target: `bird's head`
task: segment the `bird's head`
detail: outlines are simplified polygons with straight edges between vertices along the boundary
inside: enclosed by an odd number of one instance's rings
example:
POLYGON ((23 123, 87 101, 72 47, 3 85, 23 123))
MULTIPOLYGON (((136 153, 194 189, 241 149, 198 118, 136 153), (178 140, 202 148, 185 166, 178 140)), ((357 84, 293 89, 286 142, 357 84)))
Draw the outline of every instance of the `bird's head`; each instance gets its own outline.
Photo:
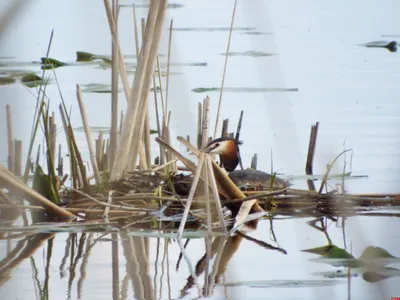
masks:
POLYGON ((239 162, 239 151, 238 146, 242 144, 242 142, 231 138, 219 138, 210 142, 203 150, 204 152, 214 154, 218 154, 225 169, 230 172, 234 170, 237 166, 239 162))

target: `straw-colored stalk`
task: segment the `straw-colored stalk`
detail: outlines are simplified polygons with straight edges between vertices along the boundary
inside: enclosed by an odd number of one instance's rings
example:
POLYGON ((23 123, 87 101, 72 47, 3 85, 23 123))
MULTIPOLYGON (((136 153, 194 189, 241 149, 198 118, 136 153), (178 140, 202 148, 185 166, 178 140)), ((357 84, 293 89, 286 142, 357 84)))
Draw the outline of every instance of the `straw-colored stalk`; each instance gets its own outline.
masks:
POLYGON ((8 159, 7 157, 8 163, 8 169, 12 172, 14 172, 14 154, 12 126, 11 111, 11 107, 7 103, 6 107, 7 127, 8 147, 8 159))
POLYGON ((36 203, 42 206, 50 213, 56 216, 63 218, 72 218, 74 214, 72 214, 60 207, 56 205, 41 195, 37 192, 31 189, 6 169, 0 165, 0 181, 3 186, 5 186, 12 192, 20 197, 25 199, 30 202, 36 203))
POLYGON ((133 85, 132 92, 130 96, 127 111, 127 116, 124 121, 121 136, 121 141, 118 147, 117 152, 118 160, 115 160, 111 173, 110 182, 115 181, 121 178, 126 170, 126 166, 128 161, 128 154, 131 161, 136 162, 140 145, 137 141, 141 140, 144 125, 145 111, 147 107, 148 97, 150 91, 151 75, 155 66, 155 60, 159 45, 163 21, 165 16, 166 4, 166 0, 152 1, 150 5, 144 40, 141 49, 140 59, 133 85))
POLYGON ((202 134, 202 148, 206 147, 206 146, 208 142, 209 121, 210 113, 210 99, 208 96, 204 99, 203 110, 203 115, 202 134))
POLYGON ((100 184, 100 179, 99 170, 96 159, 96 154, 95 150, 93 146, 93 141, 86 113, 86 109, 82 99, 82 94, 80 86, 77 83, 76 87, 77 89, 76 93, 79 106, 83 124, 87 143, 90 155, 90 158, 93 169, 94 174, 96 181, 97 184, 100 184))
POLYGON ((115 32, 115 37, 112 41, 112 60, 111 85, 112 83, 111 92, 111 118, 110 141, 110 145, 108 153, 108 168, 110 169, 114 160, 117 148, 118 142, 118 64, 119 60, 118 49, 118 45, 116 41, 118 41, 118 0, 116 1, 113 0, 112 11, 114 20, 115 32))
POLYGON ((14 158, 14 174, 17 176, 21 176, 22 172, 22 141, 20 140, 15 140, 14 143, 14 151, 15 149, 14 158))

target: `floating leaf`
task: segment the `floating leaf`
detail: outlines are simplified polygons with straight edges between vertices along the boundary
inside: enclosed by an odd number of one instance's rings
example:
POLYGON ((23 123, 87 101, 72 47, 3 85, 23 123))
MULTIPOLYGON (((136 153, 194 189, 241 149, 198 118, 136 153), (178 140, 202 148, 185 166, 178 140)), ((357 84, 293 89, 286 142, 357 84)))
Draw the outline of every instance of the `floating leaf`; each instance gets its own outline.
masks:
MULTIPOLYGON (((150 237, 171 238, 176 238, 177 236, 177 231, 175 230, 168 231, 166 230, 134 230, 136 231, 132 231, 125 233, 130 236, 150 237)), ((192 239, 197 238, 204 238, 208 235, 208 231, 206 230, 187 230, 185 229, 182 236, 184 238, 188 238, 192 239)), ((211 236, 214 237, 222 236, 225 234, 224 233, 220 231, 216 231, 211 233, 211 236)))
POLYGON ((0 77, 0 85, 6 85, 14 83, 16 80, 15 78, 11 77, 0 77))
POLYGON ((63 66, 66 66, 67 64, 56 59, 52 58, 41 57, 41 62, 43 66, 43 67, 48 68, 55 68, 63 66))
POLYGON ((369 246, 363 251, 360 257, 360 259, 368 259, 387 258, 398 258, 394 256, 393 256, 387 251, 384 249, 380 247, 369 246))
MULTIPOLYGON (((89 129, 93 132, 99 133, 100 132, 108 132, 112 129, 110 127, 92 126, 90 126, 89 129)), ((84 127, 79 127, 72 129, 76 132, 84 132, 84 127)), ((159 133, 157 132, 159 131, 150 129, 150 134, 152 134, 159 133)))
MULTIPOLYGON (((169 9, 175 9, 184 7, 184 5, 183 4, 175 3, 169 3, 166 8, 169 9)), ((147 4, 135 4, 134 7, 137 8, 147 8, 150 6, 147 4)), ((120 7, 133 7, 133 5, 131 4, 121 4, 120 7)))
POLYGON ((228 286, 247 286, 255 288, 280 288, 311 287, 332 286, 337 284, 341 284, 345 283, 344 281, 334 280, 262 280, 258 281, 246 281, 232 282, 222 283, 219 285, 228 286))
MULTIPOLYGON (((230 27, 177 27, 179 28, 174 28, 171 30, 178 31, 203 31, 207 32, 218 31, 230 31, 230 27)), ((256 29, 258 28, 252 27, 234 27, 233 26, 232 31, 251 31, 256 29)))
POLYGON ((373 41, 375 42, 371 42, 363 44, 361 45, 363 46, 371 48, 385 48, 389 50, 391 52, 396 52, 397 50, 398 43, 395 41, 387 42, 389 41, 373 41))
MULTIPOLYGON (((240 87, 225 87, 223 92, 248 92, 252 93, 263 92, 297 92, 299 88, 260 88, 240 87)), ((210 88, 198 88, 192 89, 193 92, 198 93, 215 92, 219 92, 221 89, 218 87, 212 87, 210 88)))
POLYGON ((76 52, 77 57, 76 61, 92 61, 94 56, 95 56, 95 54, 87 52, 79 51, 76 52))
POLYGON ((272 35, 273 33, 262 32, 258 31, 245 31, 247 32, 243 32, 242 34, 253 35, 272 35))
POLYGON ((42 85, 40 84, 44 84, 45 82, 42 78, 33 73, 32 73, 24 75, 21 79, 21 82, 26 86, 30 88, 36 87, 42 85))
MULTIPOLYGON (((237 52, 230 52, 229 51, 228 56, 242 56, 259 57, 266 57, 276 55, 273 53, 268 53, 260 51, 253 51, 249 50, 251 51, 237 52)), ((226 53, 222 53, 221 55, 226 55, 226 53)))

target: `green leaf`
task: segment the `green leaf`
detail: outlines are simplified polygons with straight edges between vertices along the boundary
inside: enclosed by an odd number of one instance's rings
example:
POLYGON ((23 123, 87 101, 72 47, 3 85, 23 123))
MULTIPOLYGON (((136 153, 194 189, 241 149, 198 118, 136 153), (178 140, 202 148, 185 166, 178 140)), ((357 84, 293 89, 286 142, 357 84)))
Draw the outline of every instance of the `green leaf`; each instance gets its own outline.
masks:
POLYGON ((57 204, 61 203, 56 192, 54 188, 54 184, 52 182, 49 175, 45 174, 41 166, 37 164, 34 174, 33 179, 32 188, 44 197, 52 202, 56 204, 57 204))
POLYGON ((41 85, 45 83, 43 79, 35 74, 33 73, 32 73, 24 75, 21 79, 21 82, 26 86, 30 88, 36 87, 41 85))
POLYGON ((44 67, 49 68, 55 68, 68 65, 65 63, 60 61, 53 58, 51 58, 41 57, 41 63, 42 63, 44 67))

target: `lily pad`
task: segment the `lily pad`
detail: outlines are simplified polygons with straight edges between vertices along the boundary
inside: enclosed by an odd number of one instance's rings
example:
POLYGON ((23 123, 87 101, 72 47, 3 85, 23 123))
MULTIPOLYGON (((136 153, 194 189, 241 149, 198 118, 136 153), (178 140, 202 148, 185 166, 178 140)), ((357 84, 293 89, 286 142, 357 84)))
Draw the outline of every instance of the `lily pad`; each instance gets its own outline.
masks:
POLYGON ((112 63, 112 61, 109 57, 102 55, 97 55, 92 53, 80 51, 77 51, 76 53, 77 57, 76 61, 79 62, 87 62, 99 59, 104 61, 105 63, 110 64, 112 63))
POLYGON ((264 32, 258 31, 245 31, 247 32, 243 32, 240 34, 255 35, 272 35, 273 33, 264 32))
POLYGON ((294 288, 311 287, 332 286, 338 284, 342 284, 346 282, 338 280, 261 280, 259 281, 246 281, 230 282, 219 284, 225 286, 247 286, 255 288, 294 288))
POLYGON ((363 44, 362 45, 366 47, 373 48, 385 48, 389 50, 391 52, 396 52, 397 50, 398 43, 395 41, 389 41, 391 42, 385 41, 373 41, 375 42, 370 42, 363 44))
MULTIPOLYGON (((229 51, 228 56, 241 56, 258 57, 266 57, 276 55, 273 53, 268 53, 260 51, 255 51, 249 50, 251 51, 237 52, 230 52, 229 51)), ((226 55, 226 53, 221 53, 221 55, 226 55)))
POLYGON ((41 85, 46 83, 45 82, 41 77, 40 77, 33 73, 32 73, 24 75, 21 79, 21 82, 26 86, 30 88, 36 87, 41 85))
MULTIPOLYGON (((90 126, 89 128, 91 132, 96 133, 104 132, 108 132, 112 129, 110 127, 94 126, 90 126)), ((72 129, 76 132, 84 132, 84 127, 79 127, 72 129)), ((159 133, 157 132, 159 131, 150 129, 150 134, 152 134, 159 133)))
MULTIPOLYGON (((167 9, 175 9, 184 7, 184 5, 183 4, 175 3, 171 3, 167 4, 167 9)), ((133 6, 136 8, 147 8, 150 6, 147 4, 137 4, 133 6)), ((133 5, 131 4, 123 4, 119 5, 121 8, 126 7, 131 7, 132 9, 133 5)))
POLYGON ((14 83, 16 80, 15 78, 11 77, 0 77, 0 85, 6 85, 14 83))
MULTIPOLYGON (((106 84, 94 83, 95 84, 91 84, 81 85, 83 94, 84 93, 111 93, 111 86, 110 84, 106 84)), ((160 92, 160 88, 158 85, 155 91, 160 92)), ((122 88, 118 88, 118 92, 122 92, 122 88)), ((154 91, 154 88, 151 88, 150 91, 154 91)))
MULTIPOLYGON (((240 87, 225 87, 223 92, 236 92, 241 93, 245 92, 250 93, 255 93, 274 92, 297 92, 299 88, 260 88, 240 87)), ((219 92, 221 89, 218 87, 212 87, 208 88, 201 87, 193 89, 192 90, 193 92, 198 93, 215 92, 219 92)))
MULTIPOLYGON (((174 28, 171 30, 176 31, 203 31, 207 32, 220 31, 230 31, 230 27, 177 27, 179 28, 174 28)), ((252 27, 234 27, 233 26, 232 31, 250 31, 255 30, 258 28, 252 27)))
POLYGON ((41 62, 44 68, 55 68, 68 65, 69 64, 60 61, 53 58, 51 58, 41 57, 41 62))
POLYGON ((323 256, 329 258, 350 259, 355 258, 345 250, 334 245, 328 245, 320 247, 319 247, 302 250, 301 251, 315 254, 323 256))

